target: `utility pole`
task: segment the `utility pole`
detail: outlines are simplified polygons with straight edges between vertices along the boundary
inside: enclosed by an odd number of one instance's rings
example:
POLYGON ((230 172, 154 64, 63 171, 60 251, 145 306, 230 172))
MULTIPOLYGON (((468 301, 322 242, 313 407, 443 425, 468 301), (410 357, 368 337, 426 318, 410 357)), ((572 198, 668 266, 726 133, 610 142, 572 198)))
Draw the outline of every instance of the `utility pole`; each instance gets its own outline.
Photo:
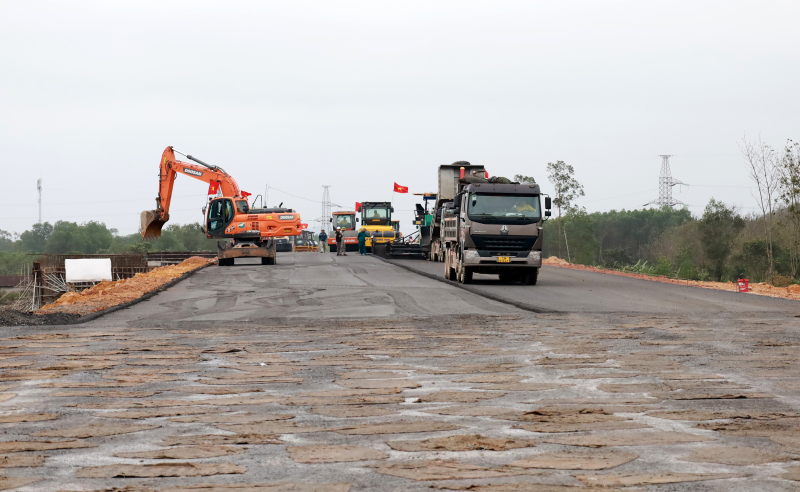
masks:
POLYGON ((42 180, 40 177, 37 181, 38 197, 39 215, 38 219, 38 223, 41 224, 42 220, 42 180))
POLYGON ((672 187, 676 185, 687 185, 679 180, 672 178, 669 159, 672 155, 660 155, 662 162, 659 180, 659 198, 645 204, 644 206, 653 205, 658 205, 659 209, 665 206, 673 207, 676 205, 684 205, 686 204, 672 198, 672 187))

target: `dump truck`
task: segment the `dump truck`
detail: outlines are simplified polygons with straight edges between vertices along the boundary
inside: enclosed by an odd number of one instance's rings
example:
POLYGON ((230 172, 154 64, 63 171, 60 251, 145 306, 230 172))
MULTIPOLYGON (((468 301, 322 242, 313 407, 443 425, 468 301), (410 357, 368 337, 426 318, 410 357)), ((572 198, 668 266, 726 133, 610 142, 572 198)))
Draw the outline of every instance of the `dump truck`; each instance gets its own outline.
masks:
MULTIPOLYGON (((341 226, 343 237, 343 242, 345 251, 358 251, 358 245, 356 224, 358 223, 359 219, 356 211, 337 211, 332 213, 330 221, 333 227, 334 231, 341 226)), ((331 253, 337 252, 337 245, 334 232, 328 236, 328 245, 331 253)))
POLYGON ((440 184, 439 197, 453 197, 451 202, 442 203, 441 222, 440 254, 444 257, 444 278, 466 284, 471 283, 474 273, 499 275, 500 280, 516 281, 535 286, 542 263, 542 227, 544 218, 550 215, 550 198, 545 196, 544 214, 541 205, 541 192, 538 184, 521 184, 497 177, 487 178, 485 171, 468 173, 469 162, 457 166, 459 173, 454 175, 454 165, 440 166, 439 177, 440 184))
POLYGON ((252 257, 261 258, 261 264, 271 265, 276 263, 276 247, 275 238, 279 236, 295 236, 301 233, 302 227, 299 213, 289 208, 252 208, 247 201, 248 193, 241 190, 232 176, 218 166, 210 165, 189 155, 184 156, 195 163, 176 160, 174 148, 170 146, 164 150, 159 166, 159 192, 156 198, 156 209, 142 212, 140 217, 142 238, 148 240, 153 240, 160 236, 162 228, 168 219, 174 184, 179 173, 209 184, 209 199, 202 211, 204 216, 203 227, 207 237, 217 239, 219 266, 232 266, 236 258, 252 257))
MULTIPOLYGON (((458 161, 451 164, 440 165, 438 171, 438 194, 433 194, 435 202, 427 231, 427 235, 423 235, 421 230, 420 243, 423 251, 427 252, 428 260, 444 262, 444 242, 442 238, 442 220, 445 210, 454 206, 453 201, 458 192, 461 169, 463 168, 465 176, 489 176, 483 165, 473 165, 466 161, 458 161)), ((427 211, 427 202, 424 207, 427 211)), ((427 197, 423 198, 427 200, 431 198, 427 197)))

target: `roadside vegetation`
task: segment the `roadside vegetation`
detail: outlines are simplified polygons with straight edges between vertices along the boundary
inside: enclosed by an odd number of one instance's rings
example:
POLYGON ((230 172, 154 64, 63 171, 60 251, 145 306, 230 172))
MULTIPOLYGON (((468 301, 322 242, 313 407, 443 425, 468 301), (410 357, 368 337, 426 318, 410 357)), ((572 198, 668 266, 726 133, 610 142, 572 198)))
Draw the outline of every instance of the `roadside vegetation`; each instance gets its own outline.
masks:
MULTIPOLYGON (((584 208, 571 202, 566 210, 560 210, 561 220, 551 220, 545 223, 544 256, 556 255, 573 263, 645 274, 699 280, 734 281, 739 278, 747 278, 752 282, 766 282, 779 287, 800 282, 800 144, 790 140, 781 152, 760 141, 751 142, 744 139, 740 146, 745 163, 753 183, 758 212, 744 215, 734 206, 711 198, 701 216, 693 216, 688 209, 674 209, 670 207, 587 213, 584 208)), ((551 175, 555 203, 560 191, 571 199, 580 183, 569 183, 573 173, 565 176, 551 175)))
POLYGON ((16 236, 0 229, 0 274, 19 274, 24 264, 32 262, 31 254, 43 253, 56 254, 107 254, 146 253, 150 251, 207 251, 216 250, 216 241, 207 238, 198 223, 183 225, 169 225, 162 231, 162 236, 153 242, 143 241, 139 233, 121 236, 116 229, 109 229, 101 222, 91 222, 80 224, 74 222, 60 221, 53 224, 47 222, 33 225, 31 229, 16 236))

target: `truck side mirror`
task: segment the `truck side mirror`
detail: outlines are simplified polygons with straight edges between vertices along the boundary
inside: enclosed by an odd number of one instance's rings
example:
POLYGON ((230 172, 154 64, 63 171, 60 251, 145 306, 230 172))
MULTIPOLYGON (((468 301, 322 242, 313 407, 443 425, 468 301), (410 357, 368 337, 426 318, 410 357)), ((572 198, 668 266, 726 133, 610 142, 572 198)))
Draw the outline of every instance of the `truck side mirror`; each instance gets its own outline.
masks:
POLYGON ((333 218, 331 217, 329 220, 329 222, 333 223, 331 222, 333 222, 333 218))
POLYGON ((550 210, 546 210, 544 215, 546 216, 544 217, 550 217, 552 215, 550 210))
MULTIPOLYGON (((550 209, 551 207, 551 199, 549 196, 545 198, 545 207, 546 209, 550 209)), ((549 214, 545 214, 548 215, 549 217, 549 214)))
POLYGON ((359 222, 359 218, 357 218, 355 220, 357 224, 359 222))
POLYGON ((393 212, 394 214, 394 209, 392 206, 390 210, 392 214, 393 212))

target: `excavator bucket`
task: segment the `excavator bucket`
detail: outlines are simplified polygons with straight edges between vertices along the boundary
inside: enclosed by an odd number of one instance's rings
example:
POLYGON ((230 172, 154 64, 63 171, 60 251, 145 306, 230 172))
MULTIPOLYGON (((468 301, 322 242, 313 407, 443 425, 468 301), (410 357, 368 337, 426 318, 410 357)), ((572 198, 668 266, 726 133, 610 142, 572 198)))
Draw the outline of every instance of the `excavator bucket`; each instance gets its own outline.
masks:
POLYGON ((142 238, 146 240, 154 240, 161 236, 162 228, 168 219, 162 219, 161 214, 154 210, 152 211, 143 211, 141 214, 141 230, 142 238))

